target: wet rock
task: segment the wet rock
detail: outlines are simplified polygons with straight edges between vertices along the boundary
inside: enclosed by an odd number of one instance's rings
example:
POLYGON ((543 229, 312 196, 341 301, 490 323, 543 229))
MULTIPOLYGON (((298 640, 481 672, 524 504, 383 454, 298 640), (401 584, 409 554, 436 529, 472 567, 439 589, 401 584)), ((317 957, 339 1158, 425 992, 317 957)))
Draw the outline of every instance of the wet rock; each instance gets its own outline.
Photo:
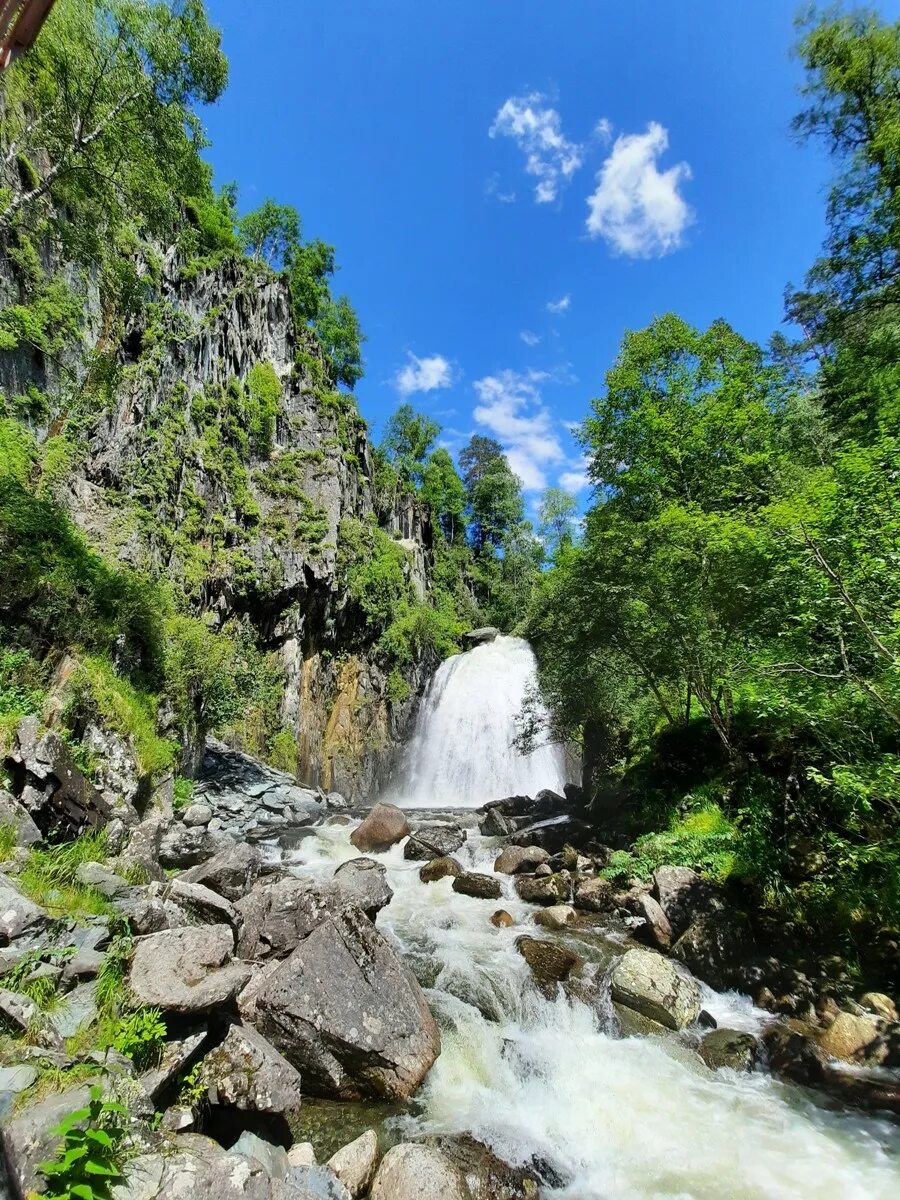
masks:
POLYGON ((353 1141, 342 1148, 328 1160, 327 1165, 355 1200, 366 1192, 373 1180, 378 1162, 378 1139, 374 1130, 368 1130, 353 1141))
POLYGON ((472 1196, 463 1174, 450 1157, 436 1147, 417 1143, 400 1143, 388 1151, 377 1170, 370 1194, 370 1200, 472 1200, 472 1196))
POLYGON ((670 1036, 670 1031, 668 1027, 623 1004, 613 1001, 613 1007, 619 1032, 622 1037, 629 1037, 670 1036))
POLYGON ((715 911, 721 907, 721 900, 715 887, 688 867, 662 866, 653 873, 653 888, 655 897, 672 927, 673 937, 678 938, 697 917, 715 911))
POLYGON ((41 840, 42 834, 25 808, 8 792, 0 789, 0 825, 14 827, 17 845, 26 848, 36 844, 41 840))
POLYGON ((485 626, 470 631, 462 635, 464 641, 473 645, 485 643, 493 641, 499 636, 500 632, 498 628, 490 626, 485 626))
POLYGON ((641 894, 636 901, 637 915, 642 917, 645 922, 642 932, 655 947, 661 950, 668 950, 671 944, 672 928, 660 905, 649 894, 641 894))
POLYGON ((428 1138, 426 1144, 434 1146, 447 1156, 463 1174, 472 1200, 536 1200, 538 1193, 538 1177, 531 1169, 519 1167, 512 1167, 501 1159, 487 1146, 468 1135, 428 1138))
POLYGON ((105 865, 99 862, 83 862, 77 866, 75 874, 78 881, 85 885, 93 888, 108 898, 112 898, 128 890, 129 886, 128 882, 105 865))
POLYGON ((200 1067, 199 1079, 207 1088, 207 1094, 211 1103, 261 1113, 287 1114, 299 1108, 301 1101, 301 1074, 264 1038, 251 1026, 232 1024, 222 1042, 205 1056, 200 1067))
POLYGON ((632 949, 618 959, 611 973, 612 996, 615 1001, 633 1009, 669 1028, 677 1030, 693 1022, 701 1010, 699 988, 695 980, 662 956, 646 950, 632 949))
POLYGON ((45 910, 23 895, 8 876, 0 873, 0 939, 10 942, 23 937, 36 935, 49 924, 50 918, 45 910))
POLYGON ((254 1002, 259 1030, 302 1072, 305 1091, 341 1098, 379 1097, 404 1100, 414 1092, 440 1051, 440 1035, 415 977, 361 911, 350 908, 326 918, 264 982, 254 1002))
POLYGON ((212 819, 213 815, 213 811, 209 805, 198 802, 195 802, 188 805, 184 811, 181 818, 184 825, 189 827, 194 826, 207 826, 212 819))
POLYGON ((206 862, 197 865, 184 872, 180 877, 185 882, 201 884, 234 903, 249 892, 258 876, 261 864, 261 855, 257 848, 244 842, 232 842, 206 862))
POLYGON ((500 874, 516 874, 523 871, 530 871, 546 862, 550 856, 546 850, 537 846, 508 846, 497 857, 493 869, 500 874))
POLYGON ((378 803, 350 836, 351 843, 363 853, 385 851, 411 833, 405 813, 394 805, 378 803))
POLYGON ((897 1006, 891 998, 883 993, 867 992, 861 996, 859 1002, 860 1006, 890 1022, 895 1022, 899 1021, 897 1006))
POLYGON ((532 903, 548 905, 556 905, 568 902, 571 889, 571 880, 567 872, 558 872, 545 877, 518 875, 515 879, 515 889, 522 900, 532 903))
POLYGON ((490 920, 492 925, 499 928, 506 927, 512 927, 515 923, 514 919, 510 913, 503 909, 499 909, 492 914, 490 920))
POLYGON ((327 884, 319 885, 308 879, 285 876, 272 880, 259 880, 250 893, 235 905, 243 923, 238 941, 238 953, 242 958, 258 960, 286 957, 329 915, 338 911, 347 900, 338 889, 327 884))
POLYGON ((506 837, 515 832, 517 827, 514 819, 505 815, 498 808, 490 808, 483 819, 479 823, 479 831, 486 837, 506 837))
POLYGON ((128 984, 132 993, 141 1004, 181 1013, 192 1013, 213 1010, 232 1001, 250 977, 250 969, 244 964, 231 961, 234 933, 226 924, 167 930, 141 938, 136 944, 128 977, 128 984))
POLYGON ((583 961, 579 955, 558 943, 534 938, 526 935, 517 939, 516 948, 528 964, 535 980, 545 993, 552 997, 555 993, 556 984, 567 979, 573 970, 582 965, 583 961))
POLYGON ((333 882, 347 902, 356 905, 372 920, 390 901, 393 895, 393 890, 387 881, 385 865, 371 858, 361 857, 341 864, 334 873, 333 882))
POLYGON ((751 1071, 757 1062, 759 1049, 757 1039, 751 1034, 723 1028, 714 1029, 703 1038, 699 1048, 700 1057, 711 1070, 726 1068, 738 1071, 751 1071))
POLYGON ((726 911, 718 911, 697 918, 682 935, 672 948, 672 956, 684 964, 691 971, 713 987, 722 990, 736 985, 747 956, 754 950, 745 922, 739 915, 726 911))
POLYGON ((228 846, 231 840, 226 834, 212 831, 203 826, 188 827, 182 824, 174 824, 162 835, 159 848, 159 862, 165 867, 183 868, 192 867, 213 858, 228 846))
POLYGON ((595 912, 611 912, 615 906, 614 888, 612 882, 602 877, 598 876, 593 878, 578 881, 575 886, 573 900, 574 906, 584 911, 595 912))
POLYGON ((879 1027, 871 1017, 846 1012, 839 1012, 832 1023, 821 1035, 818 1040, 821 1048, 829 1057, 849 1062, 861 1062, 874 1053, 879 1036, 879 1027))
POLYGON ((565 928, 575 919, 576 915, 574 908, 569 905, 553 905, 539 911, 534 915, 534 920, 537 925, 553 930, 561 930, 565 928))
POLYGON ((271 1200, 351 1200, 351 1194, 326 1165, 299 1166, 292 1168, 284 1185, 284 1191, 279 1191, 277 1184, 273 1190, 271 1200))
POLYGON ((826 1057, 809 1032, 781 1024, 770 1026, 763 1031, 761 1040, 766 1052, 768 1063, 773 1072, 793 1082, 808 1086, 820 1086, 826 1077, 826 1057))
POLYGON ((442 857, 433 860, 420 868, 419 875, 420 880, 425 883, 434 882, 446 877, 455 877, 461 874, 463 869, 456 859, 449 857, 442 857))
POLYGON ((451 855, 463 845, 466 839, 465 831, 451 826, 436 826, 417 830, 411 834, 404 848, 404 858, 411 860, 430 860, 451 855))
POLYGON ((473 897, 487 899, 498 899, 502 894, 502 887, 500 881, 494 876, 482 873, 465 871, 454 878, 452 887, 455 892, 473 897))

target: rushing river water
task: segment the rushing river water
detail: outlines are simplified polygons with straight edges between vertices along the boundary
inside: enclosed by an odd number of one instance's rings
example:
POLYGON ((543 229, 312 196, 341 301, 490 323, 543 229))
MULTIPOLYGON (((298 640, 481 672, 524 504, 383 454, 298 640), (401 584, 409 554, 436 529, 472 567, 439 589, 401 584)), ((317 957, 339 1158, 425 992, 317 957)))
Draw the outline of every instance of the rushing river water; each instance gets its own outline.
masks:
MULTIPOLYGON (((896 1200, 900 1195, 900 1147, 896 1125, 876 1117, 828 1109, 823 1100, 761 1072, 707 1071, 693 1049, 699 1030, 653 1037, 619 1037, 611 1012, 565 998, 546 999, 529 986, 529 969, 514 945, 522 932, 534 932, 534 908, 517 898, 510 878, 501 876, 503 900, 482 900, 454 893, 449 878, 427 885, 418 880, 420 863, 404 860, 402 844, 377 857, 386 867, 395 895, 376 921, 415 969, 442 1028, 442 1052, 406 1115, 391 1118, 395 1134, 471 1132, 510 1163, 535 1165, 548 1185, 546 1194, 564 1200, 896 1200), (501 905, 516 919, 513 928, 494 928, 489 915, 501 905)), ((414 820, 449 819, 469 826, 468 839, 456 856, 469 869, 492 873, 497 844, 479 835, 471 808, 492 796, 562 785, 562 757, 546 748, 526 763, 514 749, 511 735, 519 702, 534 671, 528 643, 504 638, 443 664, 421 715, 410 757, 406 799, 438 809, 451 802, 468 811, 420 813, 414 820)), ((286 858, 296 872, 329 879, 338 863, 357 856, 345 824, 320 827, 286 858)), ((766 1018, 747 998, 704 989, 703 1005, 725 1027, 753 1030, 766 1018)), ((563 937, 601 971, 626 938, 611 918, 609 926, 563 937)))

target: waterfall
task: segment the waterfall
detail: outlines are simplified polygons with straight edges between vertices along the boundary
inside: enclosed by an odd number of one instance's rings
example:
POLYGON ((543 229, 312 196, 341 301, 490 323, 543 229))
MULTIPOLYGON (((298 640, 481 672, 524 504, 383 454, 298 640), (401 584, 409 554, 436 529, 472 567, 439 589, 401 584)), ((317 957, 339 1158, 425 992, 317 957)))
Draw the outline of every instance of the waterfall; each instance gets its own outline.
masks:
POLYGON ((545 787, 561 793, 567 777, 564 748, 542 741, 529 755, 516 747, 517 721, 529 689, 536 685, 536 662, 529 644, 521 638, 500 636, 444 661, 436 673, 421 704, 414 731, 403 762, 399 781, 391 790, 394 801, 406 807, 477 807, 488 801, 516 794, 532 796, 545 787))

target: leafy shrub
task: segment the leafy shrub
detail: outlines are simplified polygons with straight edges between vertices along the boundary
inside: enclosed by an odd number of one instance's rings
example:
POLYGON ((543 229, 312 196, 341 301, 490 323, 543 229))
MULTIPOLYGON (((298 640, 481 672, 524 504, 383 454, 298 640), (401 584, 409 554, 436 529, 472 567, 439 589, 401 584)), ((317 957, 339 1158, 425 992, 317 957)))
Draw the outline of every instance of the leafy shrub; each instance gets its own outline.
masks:
POLYGON ((648 834, 638 839, 632 852, 615 851, 602 874, 614 880, 632 876, 646 879, 658 866, 669 865, 690 867, 709 877, 723 881, 735 871, 739 838, 736 827, 717 805, 710 804, 673 821, 669 831, 648 834))
POLYGON ((192 780, 180 775, 175 777, 173 784, 173 808, 176 812, 180 812, 187 808, 193 798, 194 784, 192 780))
POLYGON ((47 1181, 46 1200, 109 1200, 112 1186, 122 1179, 126 1110, 121 1104, 104 1099, 101 1086, 91 1087, 89 1105, 68 1114, 52 1132, 63 1140, 54 1159, 41 1163, 38 1169, 47 1181))
POLYGON ((267 749, 267 760, 275 768, 291 774, 296 774, 297 768, 297 745, 296 738, 292 731, 284 729, 276 733, 269 739, 267 749))
POLYGON ((167 770, 175 760, 176 747, 173 742, 158 735, 156 731, 157 698, 154 694, 138 688, 127 679, 117 674, 109 660, 95 655, 85 657, 81 662, 75 685, 75 692, 72 703, 81 717, 98 716, 104 724, 129 739, 133 745, 140 768, 149 775, 167 770))
POLYGON ((147 1070, 158 1062, 167 1033, 167 1028, 158 1008, 139 1008, 122 1017, 112 1043, 115 1048, 133 1061, 138 1071, 147 1070))

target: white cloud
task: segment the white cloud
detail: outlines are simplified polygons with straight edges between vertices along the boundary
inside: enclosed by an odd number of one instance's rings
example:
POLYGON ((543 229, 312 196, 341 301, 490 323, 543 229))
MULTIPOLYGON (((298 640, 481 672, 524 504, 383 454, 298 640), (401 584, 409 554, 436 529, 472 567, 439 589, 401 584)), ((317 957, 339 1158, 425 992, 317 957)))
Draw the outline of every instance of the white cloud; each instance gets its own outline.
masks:
POLYGON ((502 191, 499 173, 494 172, 488 179, 485 184, 485 196, 496 199, 499 203, 510 204, 516 202, 516 195, 515 191, 502 191))
POLYGON ((547 312, 558 315, 563 314, 569 310, 571 306, 571 295, 567 293, 557 301, 548 302, 545 307, 547 312))
POLYGON ((600 118, 597 122, 594 128, 594 136, 606 144, 611 140, 613 128, 612 123, 606 118, 600 118))
POLYGON ((691 210, 678 189, 692 176, 689 164, 682 162, 661 173, 656 163, 668 146, 668 132, 658 122, 650 122, 645 133, 619 136, 597 175, 598 187, 588 198, 587 230, 592 237, 603 237, 617 253, 638 258, 658 257, 677 249, 682 243, 684 231, 693 219, 691 210))
POLYGON ((589 464, 585 455, 568 463, 568 469, 559 475, 559 485, 566 490, 576 494, 590 486, 591 482, 587 470, 589 464))
POLYGON ((480 402, 474 410, 474 418, 478 424, 490 430, 502 443, 511 468, 520 479, 525 490, 541 490, 547 485, 546 468, 565 462, 565 456, 549 410, 543 404, 538 385, 548 377, 540 372, 519 373, 508 370, 475 381, 474 386, 480 402))
POLYGON ((542 340, 540 335, 528 330, 524 330, 519 333, 520 338, 524 344, 530 347, 533 347, 539 344, 542 340))
POLYGON ((428 392, 439 389, 450 387, 453 381, 453 372, 450 362, 441 355, 435 355, 421 359, 410 353, 408 363, 398 371, 394 378, 394 384, 401 395, 407 396, 419 392, 428 392))
POLYGON ((489 130, 489 137, 504 136, 512 138, 526 157, 526 172, 536 178, 535 199, 537 203, 551 203, 556 199, 561 185, 569 180, 582 164, 582 151, 579 145, 570 141, 563 136, 559 112, 545 104, 546 97, 538 91, 527 95, 508 98, 499 109, 489 130))

